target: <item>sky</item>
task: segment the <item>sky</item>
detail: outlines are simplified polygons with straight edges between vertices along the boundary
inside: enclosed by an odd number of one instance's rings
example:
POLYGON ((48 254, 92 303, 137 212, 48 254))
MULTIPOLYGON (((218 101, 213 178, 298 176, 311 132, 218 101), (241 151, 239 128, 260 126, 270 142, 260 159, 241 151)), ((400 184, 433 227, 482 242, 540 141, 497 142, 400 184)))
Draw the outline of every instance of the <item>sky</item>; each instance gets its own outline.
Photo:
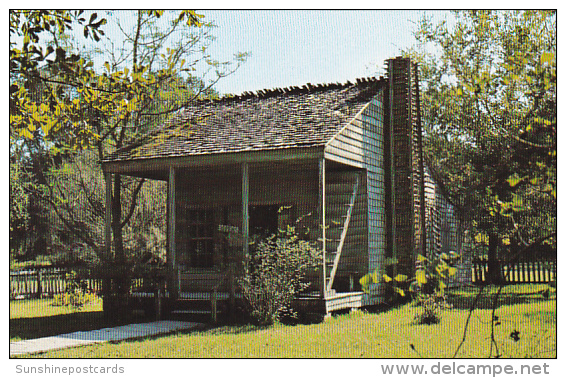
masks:
MULTIPOLYGON (((213 58, 222 61, 232 59, 236 52, 249 52, 248 60, 233 74, 219 81, 214 88, 222 94, 239 94, 243 92, 303 85, 309 83, 314 84, 353 81, 358 78, 384 74, 383 67, 386 59, 395 57, 415 43, 413 35, 419 20, 426 15, 436 21, 450 18, 449 11, 400 10, 205 10, 196 10, 204 16, 204 21, 211 21, 217 26, 213 32, 216 39, 208 50, 213 58)), ((133 12, 114 11, 110 18, 103 11, 89 10, 86 17, 92 12, 98 13, 99 17, 108 17, 110 22, 103 27, 107 35, 117 46, 122 35, 112 18, 117 18, 127 31, 134 23, 133 12)), ((82 28, 76 28, 78 39, 92 47, 107 43, 104 39, 98 44, 82 39, 82 28)), ((94 63, 101 67, 104 61, 94 63)))
POLYGON ((425 13, 438 21, 450 17, 446 11, 384 10, 357 11, 349 10, 303 10, 233 11, 199 10, 206 20, 213 21, 218 26, 214 33, 217 38, 210 50, 216 59, 229 59, 237 52, 250 52, 250 56, 244 65, 235 73, 219 82, 215 88, 220 92, 238 94, 243 92, 285 87, 297 85, 353 81, 357 78, 384 74, 383 66, 386 59, 395 57, 414 43, 413 32, 418 21, 425 13))

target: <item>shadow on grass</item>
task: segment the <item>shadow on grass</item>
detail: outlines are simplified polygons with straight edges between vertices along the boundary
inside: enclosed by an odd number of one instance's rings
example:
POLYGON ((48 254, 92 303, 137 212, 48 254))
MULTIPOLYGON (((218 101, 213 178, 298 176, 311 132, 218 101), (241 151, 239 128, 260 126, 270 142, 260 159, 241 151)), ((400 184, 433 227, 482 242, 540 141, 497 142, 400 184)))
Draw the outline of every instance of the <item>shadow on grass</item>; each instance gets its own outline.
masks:
POLYGON ((151 319, 140 318, 136 317, 126 320, 119 321, 105 318, 103 311, 95 311, 85 312, 38 317, 9 319, 9 327, 10 339, 22 340, 53 336, 80 331, 86 331, 128 324, 134 322, 140 322, 151 321, 151 319))
MULTIPOLYGON (((497 299, 497 307, 524 304, 529 304, 543 302, 556 297, 555 291, 550 288, 536 288, 527 291, 523 290, 514 290, 515 287, 521 287, 518 285, 505 287, 497 299)), ((481 288, 476 287, 466 290, 458 290, 447 293, 447 301, 456 309, 470 309, 480 291, 481 288)), ((492 309, 497 290, 497 286, 487 286, 476 303, 476 309, 492 309)))
POLYGON ((245 324, 243 325, 239 325, 211 326, 203 331, 211 335, 235 335, 255 332, 271 328, 274 326, 260 326, 249 324, 245 324))

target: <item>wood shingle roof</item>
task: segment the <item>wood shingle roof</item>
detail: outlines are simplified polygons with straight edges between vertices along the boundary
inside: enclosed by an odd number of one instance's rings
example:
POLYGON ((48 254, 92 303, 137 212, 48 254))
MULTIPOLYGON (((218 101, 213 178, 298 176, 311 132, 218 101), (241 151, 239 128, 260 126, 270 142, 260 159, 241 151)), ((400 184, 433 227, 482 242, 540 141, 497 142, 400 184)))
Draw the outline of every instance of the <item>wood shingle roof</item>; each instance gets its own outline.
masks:
POLYGON ((357 79, 356 83, 311 85, 281 89, 267 90, 214 100, 205 100, 197 101, 179 111, 156 131, 146 136, 136 143, 116 151, 102 162, 113 162, 210 154, 217 154, 323 146, 366 105, 385 83, 383 78, 357 79))

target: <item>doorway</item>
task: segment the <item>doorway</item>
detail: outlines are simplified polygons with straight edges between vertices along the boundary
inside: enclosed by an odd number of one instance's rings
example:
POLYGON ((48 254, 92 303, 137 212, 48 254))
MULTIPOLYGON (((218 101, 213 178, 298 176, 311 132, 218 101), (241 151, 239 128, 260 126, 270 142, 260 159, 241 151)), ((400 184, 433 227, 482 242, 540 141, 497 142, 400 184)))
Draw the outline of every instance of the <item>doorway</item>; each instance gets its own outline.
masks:
POLYGON ((258 205, 254 206, 250 206, 249 212, 250 216, 250 236, 254 236, 264 238, 274 234, 277 234, 279 225, 278 222, 279 205, 258 205))

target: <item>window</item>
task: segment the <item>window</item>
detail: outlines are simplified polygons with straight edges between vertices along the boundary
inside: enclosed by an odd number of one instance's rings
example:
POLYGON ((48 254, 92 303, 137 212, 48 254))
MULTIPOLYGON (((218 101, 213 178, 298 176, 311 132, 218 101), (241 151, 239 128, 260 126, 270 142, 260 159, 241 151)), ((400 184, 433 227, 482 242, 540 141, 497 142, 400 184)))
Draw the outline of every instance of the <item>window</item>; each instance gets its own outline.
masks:
POLYGON ((212 267, 214 263, 213 258, 214 242, 213 244, 214 224, 213 210, 209 209, 200 209, 196 210, 187 210, 187 230, 189 238, 188 243, 188 258, 191 267, 205 268, 212 267))

